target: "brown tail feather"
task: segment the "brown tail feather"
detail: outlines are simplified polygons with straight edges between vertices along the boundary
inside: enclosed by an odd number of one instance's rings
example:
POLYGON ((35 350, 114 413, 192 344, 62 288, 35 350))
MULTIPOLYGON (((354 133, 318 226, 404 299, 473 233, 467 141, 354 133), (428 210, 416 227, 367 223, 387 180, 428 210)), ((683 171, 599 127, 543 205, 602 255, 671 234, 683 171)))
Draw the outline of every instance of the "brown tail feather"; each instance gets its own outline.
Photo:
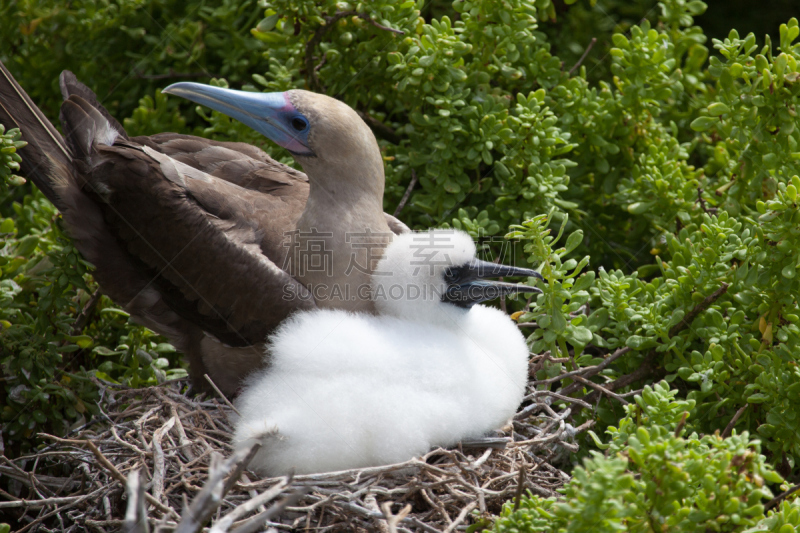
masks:
POLYGON ((63 208, 56 192, 58 182, 70 179, 70 175, 62 175, 72 167, 72 159, 64 140, 57 130, 19 85, 4 65, 0 61, 0 123, 9 128, 20 128, 23 140, 27 141, 28 145, 19 151, 22 158, 20 174, 32 181, 59 209, 63 208))
POLYGON ((62 105, 60 113, 60 119, 65 132, 66 142, 75 159, 89 161, 95 145, 102 145, 111 146, 120 134, 98 109, 78 95, 71 95, 62 105))
POLYGON ((63 98, 66 102, 71 96, 78 96, 88 103, 91 107, 98 111, 110 124, 113 129, 117 131, 120 137, 128 140, 128 136, 123 127, 100 103, 97 98, 95 93, 76 78, 75 74, 65 69, 61 74, 59 79, 59 83, 63 98))

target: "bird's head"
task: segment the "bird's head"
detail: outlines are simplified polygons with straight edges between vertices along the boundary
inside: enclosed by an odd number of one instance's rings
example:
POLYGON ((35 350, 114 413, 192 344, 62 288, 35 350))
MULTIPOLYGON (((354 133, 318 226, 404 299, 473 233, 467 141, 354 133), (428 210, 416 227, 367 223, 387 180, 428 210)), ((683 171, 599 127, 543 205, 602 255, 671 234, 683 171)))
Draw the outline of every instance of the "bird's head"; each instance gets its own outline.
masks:
POLYGON ((441 322, 447 316, 468 311, 475 304, 510 294, 542 292, 535 287, 491 280, 500 277, 533 277, 541 279, 541 275, 534 270, 503 265, 477 259, 475 245, 469 235, 461 231, 437 229, 424 232, 414 232, 395 236, 372 275, 372 290, 377 309, 382 313, 416 320, 441 322))
POLYGON ((352 108, 342 102, 324 95, 302 90, 267 93, 241 91, 190 82, 179 82, 169 86, 162 92, 182 97, 223 113, 245 124, 288 150, 304 168, 310 177, 332 175, 341 180, 350 178, 355 171, 361 171, 374 180, 383 194, 383 163, 377 142, 371 130, 352 108))

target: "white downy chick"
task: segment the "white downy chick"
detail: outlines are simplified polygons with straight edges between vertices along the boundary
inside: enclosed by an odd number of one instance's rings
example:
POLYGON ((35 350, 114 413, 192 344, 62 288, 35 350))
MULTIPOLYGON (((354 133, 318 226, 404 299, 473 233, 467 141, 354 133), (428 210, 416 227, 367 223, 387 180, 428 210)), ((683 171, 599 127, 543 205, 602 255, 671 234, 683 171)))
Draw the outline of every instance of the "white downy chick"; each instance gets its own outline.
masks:
POLYGON ((505 276, 539 276, 538 272, 476 260, 474 244, 468 234, 446 229, 395 236, 372 275, 372 292, 379 315, 327 309, 299 312, 286 319, 268 341, 268 368, 251 376, 236 403, 241 415, 233 438, 236 447, 246 447, 257 441, 263 445, 249 466, 267 476, 324 472, 402 462, 428 451, 433 446, 449 446, 465 438, 478 437, 505 424, 516 410, 524 394, 527 377, 528 350, 525 339, 511 319, 500 310, 474 303, 516 292, 539 292, 532 287, 487 281, 483 278, 505 276))

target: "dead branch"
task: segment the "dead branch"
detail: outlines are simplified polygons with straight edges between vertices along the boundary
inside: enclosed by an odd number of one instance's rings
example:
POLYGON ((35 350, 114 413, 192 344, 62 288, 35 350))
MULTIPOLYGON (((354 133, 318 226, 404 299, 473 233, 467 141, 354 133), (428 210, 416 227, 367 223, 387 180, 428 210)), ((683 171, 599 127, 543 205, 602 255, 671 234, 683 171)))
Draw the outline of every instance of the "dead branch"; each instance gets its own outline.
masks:
POLYGON ((230 409, 238 415, 241 416, 239 412, 235 407, 221 391, 216 385, 213 381, 208 374, 204 374, 204 377, 207 381, 222 399, 230 409))
POLYGON ((405 192, 393 214, 394 217, 398 217, 400 213, 406 204, 416 184, 418 179, 416 173, 413 168, 411 171, 411 180, 405 192))
POLYGON ((128 502, 123 529, 124 533, 149 533, 149 525, 147 519, 147 512, 145 504, 145 499, 144 484, 140 482, 139 470, 134 470, 128 478, 126 485, 126 490, 128 497, 128 502))
POLYGON ((739 408, 732 418, 724 430, 722 434, 722 438, 726 438, 730 436, 735 425, 738 420, 743 414, 750 404, 746 404, 739 408))
MULTIPOLYGON (((168 529, 181 532, 248 533, 266 529, 291 530, 315 529, 336 532, 366 530, 443 532, 461 530, 472 522, 472 511, 492 512, 517 494, 520 469, 527 472, 521 489, 546 497, 557 495, 556 491, 569 477, 536 455, 540 449, 572 452, 578 448, 572 439, 591 424, 573 428, 566 422, 571 411, 543 403, 537 415, 525 412, 514 418, 514 433, 471 439, 452 449, 435 449, 423 456, 396 464, 287 478, 260 479, 244 472, 248 459, 246 451, 231 452, 230 437, 234 430, 227 417, 232 408, 212 400, 187 397, 180 392, 186 383, 175 381, 144 389, 109 388, 104 418, 73 433, 72 438, 46 437, 53 442, 37 454, 16 460, 0 458, 2 473, 18 480, 19 494, 0 493, 2 512, 22 521, 24 532, 39 528, 77 533, 85 530, 136 533, 168 529), (395 501, 404 509, 393 516, 385 505, 395 501), (123 489, 127 494, 127 505, 116 505, 123 489), (30 472, 31 459, 38 459, 36 470, 30 472), (32 510, 40 514, 29 518, 25 513, 32 510)), ((557 395, 530 390, 529 401, 559 400, 557 395)), ((565 400, 572 409, 580 406, 580 399, 565 400)))
POLYGON ((579 59, 568 72, 570 77, 578 67, 579 68, 590 52, 597 41, 597 37, 593 37, 589 44, 579 59))

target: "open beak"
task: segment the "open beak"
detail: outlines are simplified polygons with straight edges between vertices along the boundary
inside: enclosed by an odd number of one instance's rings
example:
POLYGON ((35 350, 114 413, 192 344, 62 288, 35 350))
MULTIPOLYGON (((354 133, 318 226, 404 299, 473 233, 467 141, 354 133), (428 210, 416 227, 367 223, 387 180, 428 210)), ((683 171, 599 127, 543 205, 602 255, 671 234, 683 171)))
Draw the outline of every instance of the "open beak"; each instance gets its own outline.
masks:
POLYGON ((191 82, 179 82, 169 86, 161 92, 182 97, 225 114, 239 121, 270 139, 294 154, 301 155, 314 155, 307 143, 307 135, 293 131, 289 125, 291 118, 299 113, 290 101, 287 94, 279 92, 265 93, 240 91, 191 82))
POLYGON ((540 289, 530 286, 490 280, 486 278, 526 276, 543 279, 539 273, 531 269, 514 267, 475 259, 459 269, 456 278, 448 286, 441 300, 465 308, 469 308, 478 303, 511 294, 524 293, 542 293, 540 289))

